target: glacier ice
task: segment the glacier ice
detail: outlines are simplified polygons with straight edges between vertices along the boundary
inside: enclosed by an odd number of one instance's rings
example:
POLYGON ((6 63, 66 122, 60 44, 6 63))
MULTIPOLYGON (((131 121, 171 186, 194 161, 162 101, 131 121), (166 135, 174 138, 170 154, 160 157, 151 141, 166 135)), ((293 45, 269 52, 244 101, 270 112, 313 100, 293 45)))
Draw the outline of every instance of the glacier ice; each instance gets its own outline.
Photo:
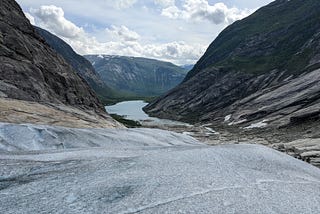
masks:
POLYGON ((0 124, 0 213, 244 213, 261 214, 292 213, 320 213, 320 170, 313 166, 266 147, 258 145, 236 145, 210 146, 200 143, 191 137, 171 132, 153 129, 77 129, 32 125, 0 124))

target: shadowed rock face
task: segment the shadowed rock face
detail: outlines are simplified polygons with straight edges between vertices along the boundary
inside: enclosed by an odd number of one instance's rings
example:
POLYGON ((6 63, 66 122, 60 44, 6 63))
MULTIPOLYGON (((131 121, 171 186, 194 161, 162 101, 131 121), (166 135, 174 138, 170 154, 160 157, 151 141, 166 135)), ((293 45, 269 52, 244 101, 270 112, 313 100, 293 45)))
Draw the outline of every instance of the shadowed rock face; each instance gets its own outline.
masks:
POLYGON ((232 124, 245 123, 245 126, 264 121, 268 124, 279 126, 293 124, 298 124, 319 119, 320 93, 320 70, 316 70, 320 67, 320 27, 319 18, 320 2, 316 0, 303 1, 299 0, 286 1, 278 0, 260 9, 252 15, 227 27, 209 47, 204 55, 187 76, 183 83, 145 108, 150 115, 195 122, 206 121, 226 122, 232 124))
POLYGON ((24 15, 18 4, 12 0, 2 0, 0 3, 0 51, 0 96, 10 98, 36 102, 53 103, 69 105, 79 108, 103 111, 103 107, 94 93, 83 79, 79 77, 69 64, 59 55, 55 52, 40 38, 24 15))
POLYGON ((104 84, 97 73, 95 71, 90 62, 80 55, 79 55, 73 50, 71 46, 58 37, 43 29, 38 27, 34 26, 35 29, 38 34, 45 39, 45 40, 50 46, 52 48, 64 58, 74 69, 81 76, 89 83, 87 84, 94 83, 101 86, 104 85, 104 84))
POLYGON ((36 32, 40 34, 50 46, 52 48, 64 58, 82 78, 84 78, 86 81, 103 101, 106 102, 111 101, 114 96, 115 92, 103 82, 99 74, 95 70, 90 62, 82 56, 76 53, 72 48, 72 47, 65 42, 61 39, 47 31, 38 27, 34 27, 36 32))

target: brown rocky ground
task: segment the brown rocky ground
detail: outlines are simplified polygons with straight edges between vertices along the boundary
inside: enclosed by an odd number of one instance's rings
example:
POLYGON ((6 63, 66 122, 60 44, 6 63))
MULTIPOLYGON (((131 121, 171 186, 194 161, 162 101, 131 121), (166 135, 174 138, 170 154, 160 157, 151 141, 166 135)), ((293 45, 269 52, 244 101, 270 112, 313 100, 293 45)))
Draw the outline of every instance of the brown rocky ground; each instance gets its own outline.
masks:
POLYGON ((315 122, 311 122, 302 126, 297 126, 282 128, 265 128, 245 129, 235 126, 215 126, 211 124, 197 124, 193 126, 157 127, 152 128, 159 128, 178 132, 179 133, 184 133, 190 135, 203 142, 210 145, 233 144, 261 144, 270 147, 307 162, 315 166, 320 167, 320 133, 319 124, 315 122))
POLYGON ((115 121, 108 115, 104 113, 95 112, 88 110, 83 110, 70 106, 66 106, 62 104, 53 104, 47 103, 43 104, 35 102, 26 101, 4 98, 0 98, 0 122, 17 123, 15 124, 27 123, 49 125, 69 127, 76 128, 111 128, 124 127, 123 125, 115 121))

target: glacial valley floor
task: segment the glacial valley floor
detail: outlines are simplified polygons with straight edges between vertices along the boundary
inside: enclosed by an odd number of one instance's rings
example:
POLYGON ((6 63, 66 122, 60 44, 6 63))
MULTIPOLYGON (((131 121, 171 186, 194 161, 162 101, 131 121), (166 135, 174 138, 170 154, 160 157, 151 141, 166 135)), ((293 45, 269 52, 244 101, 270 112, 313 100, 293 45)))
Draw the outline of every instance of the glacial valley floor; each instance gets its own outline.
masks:
MULTIPOLYGON (((177 126, 154 126, 151 128, 157 128, 187 134, 206 144, 214 146, 216 145, 235 144, 257 144, 267 146, 309 163, 320 168, 320 129, 318 123, 310 123, 303 126, 298 126, 282 128, 264 128, 246 129, 239 127, 223 125, 219 126, 211 124, 197 124, 190 126, 185 126, 181 125, 177 126)), ((149 125, 144 127, 150 127, 149 125)))

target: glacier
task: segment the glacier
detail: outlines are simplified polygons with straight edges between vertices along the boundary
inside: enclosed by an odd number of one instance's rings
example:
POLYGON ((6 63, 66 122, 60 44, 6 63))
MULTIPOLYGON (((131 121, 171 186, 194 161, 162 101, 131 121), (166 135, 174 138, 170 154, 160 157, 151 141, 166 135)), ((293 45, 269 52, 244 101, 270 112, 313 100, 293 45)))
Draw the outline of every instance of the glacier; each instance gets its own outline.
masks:
POLYGON ((189 136, 172 132, 154 129, 77 129, 26 124, 21 125, 0 123, 0 213, 250 213, 254 214, 291 213, 320 213, 320 169, 274 150, 260 145, 232 145, 210 146, 201 143, 189 136))

